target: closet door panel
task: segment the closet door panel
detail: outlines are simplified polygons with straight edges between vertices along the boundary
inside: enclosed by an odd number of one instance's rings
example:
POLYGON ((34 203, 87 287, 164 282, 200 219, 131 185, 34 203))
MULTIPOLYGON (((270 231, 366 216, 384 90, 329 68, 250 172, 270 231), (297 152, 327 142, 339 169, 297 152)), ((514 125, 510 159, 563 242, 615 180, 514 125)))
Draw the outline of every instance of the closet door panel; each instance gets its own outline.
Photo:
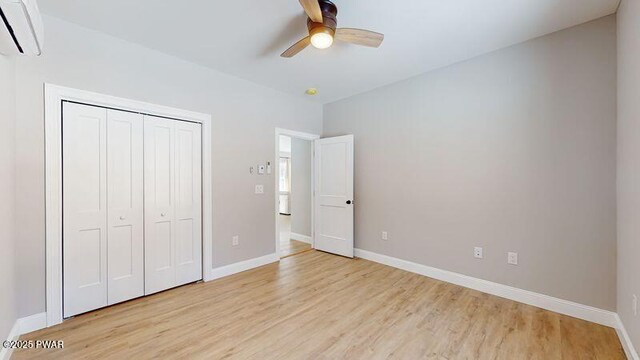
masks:
POLYGON ((176 272, 175 243, 176 229, 174 217, 175 197, 175 157, 175 131, 173 121, 148 115, 144 117, 144 172, 145 216, 145 294, 150 294, 176 286, 176 272))
POLYGON ((106 118, 106 109, 65 102, 63 106, 63 119, 62 123, 63 143, 62 147, 63 163, 62 167, 63 179, 63 273, 64 318, 102 307, 107 305, 107 182, 106 172, 107 164, 106 143, 107 139, 106 118))
POLYGON ((143 122, 142 115, 128 112, 113 110, 107 110, 107 130, 108 236, 108 301, 109 305, 144 295, 144 270, 143 177, 143 122))
POLYGON ((176 165, 176 203, 175 207, 176 215, 176 256, 177 264, 176 275, 177 285, 193 282, 202 278, 202 250, 201 217, 201 124, 179 121, 175 121, 176 143, 175 151, 176 165))

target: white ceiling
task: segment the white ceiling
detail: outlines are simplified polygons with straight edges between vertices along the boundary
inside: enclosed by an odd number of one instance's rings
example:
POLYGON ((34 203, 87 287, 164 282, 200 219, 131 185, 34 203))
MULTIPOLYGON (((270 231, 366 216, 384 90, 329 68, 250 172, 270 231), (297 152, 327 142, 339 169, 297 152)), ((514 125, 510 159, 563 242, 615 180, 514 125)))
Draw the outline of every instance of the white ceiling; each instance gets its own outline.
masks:
POLYGON ((334 0, 338 8, 338 26, 370 29, 385 34, 385 39, 379 50, 338 43, 326 51, 310 47, 291 59, 280 58, 279 54, 306 34, 306 18, 297 0, 92 0, 38 0, 42 12, 90 28, 289 93, 301 96, 308 87, 316 87, 320 92, 313 99, 323 103, 330 102, 549 33, 616 12, 618 0, 334 0))

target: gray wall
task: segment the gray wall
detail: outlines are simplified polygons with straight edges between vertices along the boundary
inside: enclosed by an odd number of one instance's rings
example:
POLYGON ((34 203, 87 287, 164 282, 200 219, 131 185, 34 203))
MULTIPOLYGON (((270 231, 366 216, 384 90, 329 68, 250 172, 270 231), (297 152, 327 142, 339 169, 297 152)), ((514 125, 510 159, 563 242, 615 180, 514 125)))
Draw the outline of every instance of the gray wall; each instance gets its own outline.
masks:
POLYGON ((640 317, 634 316, 632 309, 632 298, 634 294, 640 297, 640 137, 640 2, 636 0, 623 0, 617 13, 618 27, 618 172, 618 205, 617 209, 618 221, 618 313, 636 349, 640 350, 640 317))
POLYGON ((216 267, 269 254, 275 253, 274 195, 275 175, 250 175, 248 167, 274 160, 274 139, 275 127, 315 133, 321 132, 322 110, 320 105, 227 75, 127 42, 50 17, 44 17, 47 36, 45 54, 40 58, 20 59, 17 63, 17 127, 16 131, 17 257, 20 261, 17 267, 18 300, 19 316, 25 316, 45 311, 45 255, 43 89, 44 82, 212 114, 213 122, 213 263, 216 267), (254 195, 255 184, 265 184, 265 195, 254 195), (232 235, 239 235, 240 245, 232 248, 232 235))
POLYGON ((15 245, 14 230, 15 196, 14 170, 15 166, 14 156, 15 122, 15 67, 12 59, 0 55, 0 258, 0 341, 6 339, 16 319, 14 268, 15 255, 14 250, 15 245))
POLYGON ((291 165, 291 184, 292 188, 291 195, 291 232, 307 236, 311 236, 311 173, 312 166, 311 162, 312 142, 307 140, 292 138, 291 165))
POLYGON ((358 248, 533 291, 609 310, 616 310, 616 16, 610 16, 485 55, 325 106, 323 136, 355 134, 355 241, 358 248), (507 265, 507 251, 519 251, 519 266, 507 265), (473 259, 473 246, 484 246, 484 260, 473 259), (381 231, 389 231, 389 241, 381 241, 381 231))

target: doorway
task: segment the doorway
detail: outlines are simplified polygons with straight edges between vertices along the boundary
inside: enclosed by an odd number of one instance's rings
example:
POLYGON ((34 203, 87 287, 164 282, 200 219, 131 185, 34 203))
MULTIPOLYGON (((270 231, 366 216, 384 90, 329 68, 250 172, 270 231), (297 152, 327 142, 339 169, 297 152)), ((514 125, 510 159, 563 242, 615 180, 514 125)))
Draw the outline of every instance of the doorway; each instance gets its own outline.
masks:
POLYGON ((276 187, 276 250, 281 259, 311 250, 313 246, 313 201, 314 161, 313 157, 314 149, 314 140, 320 137, 316 135, 300 133, 281 129, 276 129, 276 187))
POLYGON ((62 106, 62 200, 63 228, 62 254, 63 264, 63 316, 66 318, 196 281, 202 280, 202 219, 201 214, 202 194, 202 135, 200 123, 164 118, 130 111, 74 102, 63 101, 62 106))
MULTIPOLYGON (((45 167, 47 175, 45 183, 46 207, 46 264, 47 326, 52 326, 63 322, 63 266, 69 266, 68 262, 63 261, 63 220, 69 220, 67 216, 63 217, 63 197, 71 195, 68 191, 63 192, 63 174, 65 167, 79 165, 66 159, 64 166, 62 161, 63 149, 63 104, 84 104, 92 109, 99 109, 101 113, 93 118, 84 116, 84 121, 78 121, 76 125, 81 128, 94 126, 94 131, 82 131, 81 134, 101 134, 101 141, 87 144, 94 151, 89 153, 96 157, 96 146, 100 145, 104 156, 100 156, 100 161, 94 161, 94 170, 97 166, 102 171, 93 171, 93 178, 82 179, 86 182, 91 181, 113 187, 117 185, 121 187, 127 185, 126 177, 128 166, 113 167, 114 163, 111 163, 113 169, 118 169, 125 171, 123 176, 115 176, 115 179, 126 180, 123 182, 108 182, 101 178, 109 161, 106 156, 108 151, 103 145, 107 145, 108 141, 106 127, 109 116, 101 112, 115 112, 112 120, 119 125, 125 125, 118 129, 122 132, 135 127, 127 125, 127 118, 132 117, 129 122, 137 122, 143 125, 148 123, 138 117, 157 118, 181 124, 187 124, 201 134, 190 137, 194 140, 200 136, 201 146, 200 151, 195 152, 202 159, 191 162, 200 164, 200 174, 191 179, 201 179, 201 183, 192 185, 191 189, 199 189, 201 196, 194 197, 202 200, 200 205, 194 206, 200 212, 194 216, 202 220, 202 225, 194 225, 201 229, 202 233, 196 237, 200 243, 190 248, 194 251, 201 247, 203 255, 191 257, 200 264, 193 266, 196 278, 202 278, 206 281, 212 278, 212 214, 211 147, 211 115, 204 114, 172 108, 74 89, 45 84, 45 142, 45 167), (96 175, 102 180, 96 182, 96 175)), ((187 150, 193 150, 193 146, 187 146, 186 141, 189 137, 181 127, 180 134, 174 137, 174 143, 185 145, 174 147, 174 151, 181 152, 170 157, 176 159, 180 154, 180 159, 190 162, 187 150)), ((128 213, 122 213, 122 209, 118 208, 121 212, 114 215, 113 221, 122 223, 138 219, 128 213)), ((100 189, 100 202, 106 208, 110 203, 105 195, 101 184, 100 189)), ((178 125, 165 126, 164 134, 171 134, 174 127, 176 133, 178 125)), ((185 264, 191 260, 184 256, 177 258, 176 263, 185 264)), ((126 146, 120 146, 115 149, 126 155, 128 149, 133 150, 126 146)), ((84 281, 88 276, 95 275, 96 271, 90 272, 81 272, 85 279, 77 278, 84 281)), ((123 142, 130 145, 137 144, 137 150, 140 150, 140 143, 147 142, 138 140, 134 142, 123 142)), ((84 246, 94 245, 93 250, 97 249, 98 240, 91 243, 85 241, 84 246)), ((100 242, 100 252, 105 254, 109 250, 104 247, 104 242, 100 242)), ((132 192, 120 191, 115 192, 111 191, 112 195, 132 194, 132 192)), ((176 196, 184 196, 186 187, 182 186, 180 192, 176 192, 176 196)), ((100 275, 107 274, 109 269, 100 268, 100 275)), ((118 165, 133 163, 125 158, 118 165)), ((164 213, 167 220, 172 214, 163 211, 160 216, 164 213)), ((83 206, 89 200, 78 198, 83 206)), ((107 264, 101 256, 100 265, 107 264)), ((118 278, 118 274, 113 274, 118 280, 124 280, 124 277, 118 278)), ((112 127, 111 136, 117 134, 112 127)), ((109 156, 112 161, 120 157, 109 156)), ((111 179, 117 173, 111 171, 111 179)), ((137 152, 139 157, 145 150, 137 152)), ((131 252, 122 251, 122 254, 130 254, 131 252)), ((78 155, 79 160, 87 160, 78 155)), ((84 235, 93 235, 86 231, 84 235)), ((85 157, 89 152, 85 149, 85 157)), ((69 201, 65 208, 69 209, 69 201)), ((122 255, 118 259, 126 259, 122 255)), ((182 167, 183 171, 189 167, 182 167)), ((181 254, 188 254, 185 250, 181 254)), ((86 260, 88 256, 79 260, 86 260)), ((72 135, 66 131, 67 136, 72 135)), ((112 267, 120 269, 125 267, 112 267)), ((141 193, 138 189, 137 194, 141 193)))

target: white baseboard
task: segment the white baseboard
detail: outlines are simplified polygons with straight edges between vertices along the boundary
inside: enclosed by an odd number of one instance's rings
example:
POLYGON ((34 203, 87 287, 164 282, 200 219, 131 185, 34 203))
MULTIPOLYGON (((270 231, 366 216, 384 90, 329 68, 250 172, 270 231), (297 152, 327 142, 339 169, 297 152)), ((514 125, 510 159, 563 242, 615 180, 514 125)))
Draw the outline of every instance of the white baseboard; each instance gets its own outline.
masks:
MULTIPOLYGON (((11 341, 18 340, 20 334, 19 330, 18 321, 16 321, 10 332, 7 337, 6 340, 11 341)), ((9 360, 12 354, 13 350, 12 348, 8 348, 0 347, 0 360, 9 360)))
MULTIPOLYGON (((10 341, 19 339, 20 335, 45 328, 47 324, 46 323, 46 312, 44 312, 17 319, 8 336, 6 340, 10 341)), ((9 360, 14 349, 1 347, 0 350, 0 360, 9 360)))
POLYGON ((616 313, 616 319, 618 323, 616 330, 626 355, 628 359, 633 360, 640 360, 640 358, 636 350, 633 345, 629 336, 625 328, 623 323, 618 315, 616 313))
POLYGON ((40 313, 18 319, 17 322, 19 328, 20 334, 24 334, 45 328, 47 325, 46 312, 40 313))
POLYGON ((541 308, 555 312, 615 328, 620 325, 616 313, 558 298, 477 278, 420 264, 360 249, 355 249, 355 255, 361 258, 422 275, 454 284, 541 308))
POLYGON ((268 264, 279 261, 279 256, 275 253, 239 262, 217 268, 211 270, 209 277, 204 281, 209 281, 224 277, 248 270, 268 264))
POLYGON ((312 244, 312 238, 309 236, 291 232, 290 235, 290 237, 291 239, 303 242, 310 244, 312 244))

